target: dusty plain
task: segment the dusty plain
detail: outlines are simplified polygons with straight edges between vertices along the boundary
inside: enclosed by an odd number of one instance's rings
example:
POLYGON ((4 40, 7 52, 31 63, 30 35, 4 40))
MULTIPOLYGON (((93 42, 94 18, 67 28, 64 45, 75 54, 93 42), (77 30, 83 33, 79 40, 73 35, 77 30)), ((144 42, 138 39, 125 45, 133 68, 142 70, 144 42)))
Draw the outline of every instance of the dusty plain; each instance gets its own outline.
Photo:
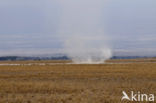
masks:
MULTIPOLYGON (((107 64, 70 64, 70 61, 14 61, 10 61, 0 62, 0 103, 121 103, 122 92, 123 90, 127 92, 134 91, 139 91, 142 93, 151 93, 156 94, 156 58, 149 58, 151 59, 146 59, 114 60, 110 60, 105 63, 107 64), (15 65, 6 65, 8 64, 17 64, 15 65)), ((127 101, 122 102, 125 103, 132 103, 127 101)))

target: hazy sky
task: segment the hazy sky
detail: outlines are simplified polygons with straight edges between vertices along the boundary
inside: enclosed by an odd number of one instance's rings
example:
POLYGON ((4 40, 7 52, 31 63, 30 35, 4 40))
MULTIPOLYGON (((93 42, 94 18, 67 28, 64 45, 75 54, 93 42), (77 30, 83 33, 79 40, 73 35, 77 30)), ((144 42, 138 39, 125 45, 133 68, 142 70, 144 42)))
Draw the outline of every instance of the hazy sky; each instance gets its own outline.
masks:
MULTIPOLYGON (((62 42, 60 38, 57 33, 62 9, 58 1, 59 0, 1 0, 0 3, 0 55, 13 55, 18 54, 16 55, 29 54, 46 54, 55 53, 56 51, 61 52, 60 50, 62 47, 62 42)), ((109 40, 111 44, 111 47, 114 53, 120 55, 120 54, 129 55, 156 55, 156 0, 106 0, 106 4, 103 7, 103 23, 105 27, 104 29, 105 33, 109 36, 109 40)))

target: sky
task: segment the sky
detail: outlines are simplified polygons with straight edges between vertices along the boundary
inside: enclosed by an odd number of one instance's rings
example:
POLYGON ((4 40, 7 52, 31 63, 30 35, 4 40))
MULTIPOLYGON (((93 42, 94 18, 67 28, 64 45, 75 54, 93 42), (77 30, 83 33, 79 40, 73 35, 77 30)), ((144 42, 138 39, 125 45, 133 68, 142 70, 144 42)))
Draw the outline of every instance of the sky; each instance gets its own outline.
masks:
MULTIPOLYGON (((62 15, 62 11, 61 0, 1 0, 0 3, 0 56, 7 55, 43 55, 57 53, 62 53, 61 49, 63 45, 62 42, 63 37, 59 37, 58 33, 61 15, 62 15)), ((106 0, 105 5, 103 5, 102 16, 102 20, 104 27, 105 34, 109 37, 108 39, 112 49, 113 55, 130 55, 137 56, 135 55, 147 56, 151 56, 156 55, 156 1, 154 0, 106 0)))

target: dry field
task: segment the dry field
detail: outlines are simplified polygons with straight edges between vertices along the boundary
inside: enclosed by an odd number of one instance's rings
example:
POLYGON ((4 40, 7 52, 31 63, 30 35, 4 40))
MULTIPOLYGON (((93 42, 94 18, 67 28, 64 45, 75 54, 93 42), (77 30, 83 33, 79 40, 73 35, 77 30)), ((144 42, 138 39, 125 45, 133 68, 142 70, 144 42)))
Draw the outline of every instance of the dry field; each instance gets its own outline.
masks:
MULTIPOLYGON (((48 63, 44 65, 39 65, 35 64, 31 65, 0 65, 0 103, 121 103, 122 92, 123 90, 127 92, 134 91, 139 91, 143 93, 156 93, 156 64, 153 59, 145 60, 140 59, 138 60, 111 60, 106 62, 112 62, 116 64, 113 64, 83 64, 63 64, 51 65, 47 64, 53 62, 57 63, 59 62, 64 63, 70 61, 39 61, 36 63, 48 63)), ((19 62, 0 62, 0 64, 7 63, 21 63, 19 64, 28 63, 34 63, 37 61, 21 61, 23 62, 17 61, 19 62)), ((132 103, 130 102, 126 101, 122 103, 132 103)))

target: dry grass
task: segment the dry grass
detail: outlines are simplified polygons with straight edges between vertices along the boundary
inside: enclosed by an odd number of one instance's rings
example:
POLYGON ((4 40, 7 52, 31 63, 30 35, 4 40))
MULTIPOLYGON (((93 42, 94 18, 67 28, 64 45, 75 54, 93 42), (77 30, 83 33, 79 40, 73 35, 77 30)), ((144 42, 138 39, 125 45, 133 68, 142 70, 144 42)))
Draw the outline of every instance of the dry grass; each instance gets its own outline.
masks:
POLYGON ((144 93, 156 93, 156 63, 144 63, 140 63, 118 64, 109 64, 89 65, 81 64, 73 65, 75 64, 68 65, 62 64, 64 65, 49 65, 41 66, 37 65, 27 66, 0 66, 0 103, 121 103, 122 90, 128 91, 127 92, 132 90, 135 91, 140 91, 144 93))

